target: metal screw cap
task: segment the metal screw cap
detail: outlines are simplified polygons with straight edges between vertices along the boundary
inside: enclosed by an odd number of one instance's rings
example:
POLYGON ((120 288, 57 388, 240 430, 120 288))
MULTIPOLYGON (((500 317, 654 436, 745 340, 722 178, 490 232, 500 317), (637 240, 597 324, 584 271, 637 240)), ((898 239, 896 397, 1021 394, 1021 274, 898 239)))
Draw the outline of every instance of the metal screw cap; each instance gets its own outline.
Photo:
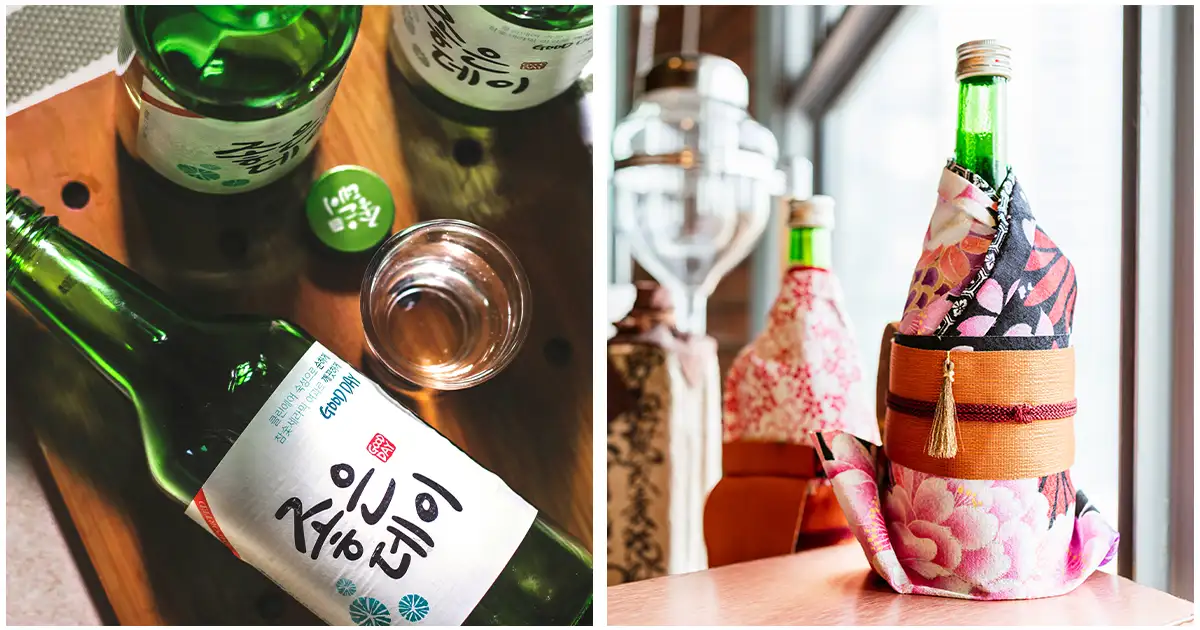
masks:
POLYGON ((957 56, 956 80, 961 81, 967 78, 978 76, 999 76, 1009 80, 1012 78, 1011 49, 995 40, 977 40, 964 43, 956 48, 957 56))

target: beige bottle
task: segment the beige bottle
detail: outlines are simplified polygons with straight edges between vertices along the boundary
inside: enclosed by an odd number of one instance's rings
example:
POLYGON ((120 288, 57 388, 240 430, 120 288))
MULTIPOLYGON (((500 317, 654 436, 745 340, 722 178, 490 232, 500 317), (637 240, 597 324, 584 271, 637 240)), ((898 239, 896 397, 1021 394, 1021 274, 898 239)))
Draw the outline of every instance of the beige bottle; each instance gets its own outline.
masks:
POLYGON ((617 332, 608 342, 608 549, 608 585, 613 585, 660 576, 704 569, 707 565, 703 536, 703 509, 705 497, 720 477, 721 463, 720 381, 716 341, 710 337, 694 338, 675 330, 668 293, 654 282, 638 282, 636 302, 628 315, 616 324, 617 332))

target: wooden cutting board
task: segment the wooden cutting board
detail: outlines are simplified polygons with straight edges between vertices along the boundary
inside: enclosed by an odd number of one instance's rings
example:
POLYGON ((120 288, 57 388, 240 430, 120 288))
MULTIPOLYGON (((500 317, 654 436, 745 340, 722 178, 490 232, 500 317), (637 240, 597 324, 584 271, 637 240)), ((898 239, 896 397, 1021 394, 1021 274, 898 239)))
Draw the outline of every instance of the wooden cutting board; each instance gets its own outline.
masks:
MULTIPOLYGON (((581 104, 578 95, 558 99, 534 112, 498 118, 494 126, 469 126, 439 114, 415 96, 388 58, 389 8, 369 6, 317 150, 283 185, 241 201, 203 199, 165 185, 122 150, 114 127, 117 98, 125 98, 120 80, 111 73, 7 118, 7 183, 41 203, 71 231, 132 268, 199 313, 250 313, 285 317, 299 324, 340 356, 362 368, 364 341, 358 306, 358 287, 365 261, 330 258, 306 239, 302 200, 314 175, 340 164, 361 164, 388 182, 396 199, 395 230, 432 217, 472 220, 502 237, 519 257, 529 277, 533 296, 532 328, 520 355, 503 373, 483 385, 460 392, 409 391, 402 398, 415 411, 567 531, 592 546, 591 153, 581 138, 581 104), (87 187, 89 202, 77 211, 64 204, 64 188, 74 181, 87 187)), ((10 299, 7 308, 9 422, 26 422, 35 435, 58 494, 90 562, 117 621, 124 624, 312 624, 320 621, 254 569, 240 562, 152 483, 132 406, 75 351, 51 336, 10 299)))

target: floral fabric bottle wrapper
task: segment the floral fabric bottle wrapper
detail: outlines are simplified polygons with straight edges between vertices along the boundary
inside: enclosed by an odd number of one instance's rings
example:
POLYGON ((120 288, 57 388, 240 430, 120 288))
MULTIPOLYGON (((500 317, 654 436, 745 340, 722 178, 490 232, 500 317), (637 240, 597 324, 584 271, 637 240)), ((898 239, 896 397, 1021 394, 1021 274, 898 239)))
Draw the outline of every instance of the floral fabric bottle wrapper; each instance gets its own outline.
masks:
POLYGON ((1041 598, 1068 593, 1115 556, 1119 535, 1071 482, 1074 415, 1074 359, 1069 340, 1077 290, 1074 267, 1036 221, 1011 169, 997 191, 951 160, 942 175, 938 197, 891 354, 883 440, 873 431, 833 430, 811 437, 853 530, 874 569, 898 592, 984 600, 1041 598), (951 397, 954 448, 929 450, 924 448, 947 396, 951 397), (1006 372, 1000 386, 994 370, 1006 372))
POLYGON ((609 387, 608 466, 608 585, 613 585, 666 575, 696 571, 707 567, 701 522, 704 500, 721 474, 719 372, 716 341, 710 337, 696 337, 680 334, 663 315, 665 292, 648 283, 640 286, 638 300, 629 316, 617 324, 618 332, 608 343, 609 387))
POLYGON ((769 312, 766 330, 736 357, 725 382, 723 418, 724 426, 724 476, 707 500, 705 511, 705 535, 711 566, 719 566, 838 543, 852 536, 808 436, 813 432, 838 430, 863 434, 878 441, 878 426, 866 402, 856 340, 842 305, 842 290, 835 274, 823 269, 794 267, 787 271, 780 293, 769 312))

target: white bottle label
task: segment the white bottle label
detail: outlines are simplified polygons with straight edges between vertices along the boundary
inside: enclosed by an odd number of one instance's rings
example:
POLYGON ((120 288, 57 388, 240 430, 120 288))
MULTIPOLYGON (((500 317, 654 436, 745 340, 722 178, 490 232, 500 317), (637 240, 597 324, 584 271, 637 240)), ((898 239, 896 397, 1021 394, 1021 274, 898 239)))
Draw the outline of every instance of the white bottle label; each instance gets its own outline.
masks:
POLYGON ((238 556, 260 570, 324 620, 334 625, 461 625, 503 570, 532 525, 536 510, 486 470, 396 402, 379 387, 318 343, 310 348, 239 437, 186 510, 189 516, 206 527, 238 556))
POLYGON ((154 84, 148 76, 143 78, 138 135, 138 152, 141 158, 166 178, 189 189, 212 194, 234 194, 261 188, 285 175, 306 158, 315 145, 340 80, 340 76, 307 103, 279 116, 262 120, 238 122, 204 117, 179 105, 154 84))
POLYGON ((544 102, 563 92, 577 79, 591 58, 593 42, 591 26, 565 31, 549 31, 526 28, 509 23, 479 6, 422 5, 393 7, 394 42, 422 78, 443 95, 475 108, 494 111, 508 111, 528 108, 544 102))

